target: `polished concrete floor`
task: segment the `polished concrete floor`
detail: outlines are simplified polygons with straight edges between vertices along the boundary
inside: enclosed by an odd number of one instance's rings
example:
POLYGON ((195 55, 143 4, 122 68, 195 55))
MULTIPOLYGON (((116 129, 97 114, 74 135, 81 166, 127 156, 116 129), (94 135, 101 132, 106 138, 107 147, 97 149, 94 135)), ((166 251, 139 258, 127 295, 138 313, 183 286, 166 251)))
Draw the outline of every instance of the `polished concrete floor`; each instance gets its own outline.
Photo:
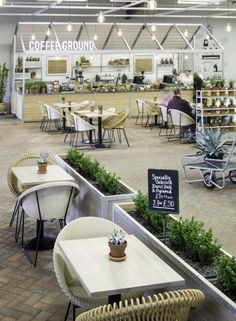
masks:
MULTIPOLYGON (((39 131, 39 123, 29 124, 23 124, 12 118, 1 117, 0 123, 1 160, 0 183, 0 321, 7 321, 19 320, 24 321, 32 320, 39 321, 58 321, 63 320, 67 302, 57 286, 52 267, 52 251, 40 252, 37 267, 33 268, 22 252, 18 244, 14 243, 14 227, 9 228, 9 223, 15 200, 11 195, 7 185, 6 175, 9 164, 20 154, 24 152, 34 152, 47 151, 51 153, 66 153, 70 146, 63 143, 64 134, 49 134, 39 131)), ((201 183, 189 184, 184 183, 181 165, 181 159, 183 155, 195 154, 194 144, 181 144, 174 142, 167 142, 165 137, 159 137, 157 128, 152 130, 134 125, 134 120, 130 120, 128 125, 127 132, 130 142, 130 148, 123 142, 113 144, 112 149, 100 150, 91 150, 85 151, 99 161, 109 170, 118 174, 124 182, 137 190, 147 191, 147 168, 172 169, 179 169, 180 183, 180 217, 190 217, 194 216, 203 221, 207 227, 211 227, 215 235, 225 250, 236 256, 236 223, 235 206, 236 200, 235 196, 236 186, 228 182, 223 190, 207 190, 201 183)), ((29 222, 26 229, 28 238, 34 233, 34 222, 29 222)))

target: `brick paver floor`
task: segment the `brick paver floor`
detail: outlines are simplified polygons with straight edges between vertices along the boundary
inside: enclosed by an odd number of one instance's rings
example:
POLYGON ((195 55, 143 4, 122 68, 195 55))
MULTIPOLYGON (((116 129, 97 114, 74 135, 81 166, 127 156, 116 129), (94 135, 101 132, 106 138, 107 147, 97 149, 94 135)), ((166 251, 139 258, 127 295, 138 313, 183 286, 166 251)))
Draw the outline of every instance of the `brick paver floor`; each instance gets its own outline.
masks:
MULTIPOLYGON (((31 266, 18 245, 14 241, 14 227, 9 228, 9 223, 15 200, 11 195, 7 185, 6 176, 8 166, 18 155, 24 152, 33 152, 48 151, 52 153, 66 153, 69 147, 63 143, 64 135, 42 133, 39 129, 39 123, 23 124, 12 118, 0 118, 1 165, 0 176, 0 321, 12 321, 16 320, 25 321, 59 321, 64 319, 64 314, 67 306, 67 302, 61 292, 56 282, 53 270, 52 257, 52 251, 40 252, 36 269, 31 266)), ((157 128, 152 130, 138 126, 134 126, 134 121, 130 120, 127 132, 131 145, 129 149, 124 141, 122 144, 113 144, 112 149, 100 150, 91 150, 85 151, 99 161, 109 170, 118 174, 124 182, 137 190, 147 192, 147 168, 178 169, 180 174, 180 204, 181 216, 186 217, 194 216, 203 221, 207 227, 212 227, 214 234, 219 240, 225 250, 236 256, 236 233, 235 196, 236 186, 228 182, 224 190, 207 190, 201 183, 191 184, 184 184, 181 166, 181 156, 196 153, 193 144, 181 144, 174 142, 168 143, 164 137, 159 137, 157 128)), ((35 224, 30 222, 27 226, 27 237, 33 236, 35 224)))

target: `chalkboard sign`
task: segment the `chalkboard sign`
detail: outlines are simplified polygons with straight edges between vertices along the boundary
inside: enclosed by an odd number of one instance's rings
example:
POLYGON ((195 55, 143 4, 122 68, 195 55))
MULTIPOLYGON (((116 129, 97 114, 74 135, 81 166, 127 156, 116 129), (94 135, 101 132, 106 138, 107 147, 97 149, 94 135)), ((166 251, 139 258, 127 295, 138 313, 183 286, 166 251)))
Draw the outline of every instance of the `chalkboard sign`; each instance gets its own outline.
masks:
POLYGON ((179 214, 179 184, 178 171, 174 170, 166 170, 148 169, 148 187, 149 205, 149 209, 154 211, 158 211, 159 213, 168 214, 179 214))

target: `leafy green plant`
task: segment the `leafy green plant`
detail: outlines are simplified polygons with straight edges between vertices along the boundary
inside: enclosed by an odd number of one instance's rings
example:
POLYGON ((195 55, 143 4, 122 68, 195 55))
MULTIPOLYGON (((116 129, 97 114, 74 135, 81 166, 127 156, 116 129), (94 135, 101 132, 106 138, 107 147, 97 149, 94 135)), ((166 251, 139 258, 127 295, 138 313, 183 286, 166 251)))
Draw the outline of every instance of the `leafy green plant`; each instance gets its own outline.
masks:
POLYGON ((117 194, 119 191, 120 186, 119 177, 114 173, 112 174, 108 172, 103 168, 100 168, 98 172, 96 173, 95 178, 96 176, 96 181, 100 187, 101 188, 106 191, 113 195, 117 194))
POLYGON ((148 207, 148 199, 147 195, 139 191, 137 195, 134 200, 135 205, 135 209, 138 216, 143 217, 155 230, 159 231, 161 230, 163 225, 162 222, 162 217, 160 213, 150 211, 148 207))
POLYGON ((65 161, 83 176, 93 182, 97 184, 103 191, 108 193, 114 195, 118 193, 120 189, 120 185, 119 178, 116 174, 108 173, 104 168, 100 166, 99 162, 97 160, 93 160, 87 155, 76 150, 72 149, 68 151, 65 161))
POLYGON ((220 84, 222 89, 223 89, 225 84, 225 80, 221 79, 223 80, 220 80, 220 84))
POLYGON ((170 234, 169 239, 172 245, 178 249, 186 251, 187 255, 193 260, 198 262, 202 265, 212 265, 215 259, 220 253, 220 246, 214 238, 213 240, 212 229, 206 230, 204 228, 204 224, 196 219, 192 218, 191 220, 187 219, 178 221, 171 221, 168 223, 168 227, 170 234))
POLYGON ((216 270, 218 279, 220 282, 224 290, 228 290, 231 291, 236 289, 236 258, 234 257, 231 258, 224 255, 223 255, 216 261, 215 266, 216 270))
POLYGON ((224 146, 225 140, 223 140, 224 133, 225 132, 212 129, 209 129, 204 132, 199 133, 199 131, 196 135, 196 141, 197 143, 196 148, 200 150, 203 155, 210 156, 214 155, 218 158, 220 154, 224 154, 226 147, 224 146))
POLYGON ((229 88, 232 88, 230 89, 234 88, 234 80, 230 80, 229 83, 229 88))
POLYGON ((7 81, 8 77, 9 70, 6 66, 6 63, 2 63, 4 64, 0 65, 0 103, 3 103, 6 92, 7 81))

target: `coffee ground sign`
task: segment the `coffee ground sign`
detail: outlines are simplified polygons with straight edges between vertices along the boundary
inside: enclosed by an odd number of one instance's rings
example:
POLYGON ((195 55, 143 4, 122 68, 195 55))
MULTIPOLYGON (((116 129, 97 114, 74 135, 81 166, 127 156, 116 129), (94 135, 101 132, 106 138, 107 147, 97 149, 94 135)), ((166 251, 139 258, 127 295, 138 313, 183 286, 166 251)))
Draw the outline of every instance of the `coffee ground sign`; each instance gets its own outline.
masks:
POLYGON ((160 169, 162 170, 154 169, 148 169, 148 185, 149 205, 149 209, 164 214, 179 214, 179 182, 178 171, 174 170, 168 170, 160 169))

